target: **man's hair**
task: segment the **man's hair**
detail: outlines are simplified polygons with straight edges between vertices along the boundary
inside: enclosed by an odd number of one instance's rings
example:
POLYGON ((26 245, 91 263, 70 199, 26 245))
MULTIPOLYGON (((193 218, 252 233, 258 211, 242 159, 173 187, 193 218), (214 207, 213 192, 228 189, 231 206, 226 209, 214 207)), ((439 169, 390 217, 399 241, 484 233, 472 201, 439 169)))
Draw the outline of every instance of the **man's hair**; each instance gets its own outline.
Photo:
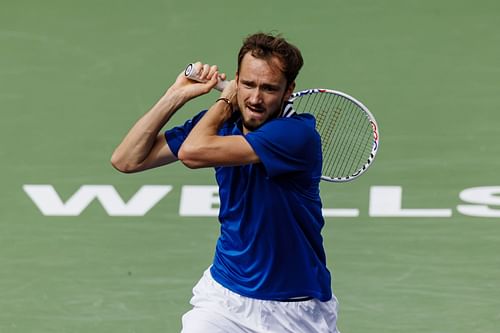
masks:
POLYGON ((242 60, 246 53, 250 53, 253 57, 261 59, 268 60, 273 56, 279 58, 281 65, 281 69, 286 79, 288 87, 295 80, 303 64, 303 59, 300 50, 295 46, 289 43, 279 35, 268 34, 264 33, 256 33, 245 38, 238 55, 238 73, 239 73, 242 60))

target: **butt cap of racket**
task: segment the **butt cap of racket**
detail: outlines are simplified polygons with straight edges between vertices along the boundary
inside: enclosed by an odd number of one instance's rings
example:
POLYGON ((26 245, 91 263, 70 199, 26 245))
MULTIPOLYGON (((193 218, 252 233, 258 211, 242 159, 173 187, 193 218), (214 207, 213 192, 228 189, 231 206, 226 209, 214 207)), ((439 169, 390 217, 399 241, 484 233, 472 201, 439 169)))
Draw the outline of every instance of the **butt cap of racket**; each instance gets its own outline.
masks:
MULTIPOLYGON (((184 72, 185 76, 191 80, 204 83, 206 81, 198 79, 198 74, 199 74, 195 67, 194 63, 190 63, 186 68, 184 72)), ((226 86, 227 86, 228 82, 228 81, 223 80, 219 80, 215 87, 213 88, 219 91, 223 91, 226 86)))

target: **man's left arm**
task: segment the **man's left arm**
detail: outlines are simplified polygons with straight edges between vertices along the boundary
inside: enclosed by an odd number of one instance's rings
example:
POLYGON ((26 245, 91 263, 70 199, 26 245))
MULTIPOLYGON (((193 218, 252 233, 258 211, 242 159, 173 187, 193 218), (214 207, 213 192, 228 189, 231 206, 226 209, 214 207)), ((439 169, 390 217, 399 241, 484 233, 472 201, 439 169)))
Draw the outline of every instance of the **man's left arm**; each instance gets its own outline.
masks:
POLYGON ((245 138, 241 135, 219 136, 218 132, 221 127, 231 116, 236 103, 236 85, 233 80, 220 96, 224 99, 219 99, 207 112, 192 130, 182 145, 178 153, 178 157, 188 168, 198 168, 220 166, 230 166, 250 164, 260 162, 260 159, 245 138))

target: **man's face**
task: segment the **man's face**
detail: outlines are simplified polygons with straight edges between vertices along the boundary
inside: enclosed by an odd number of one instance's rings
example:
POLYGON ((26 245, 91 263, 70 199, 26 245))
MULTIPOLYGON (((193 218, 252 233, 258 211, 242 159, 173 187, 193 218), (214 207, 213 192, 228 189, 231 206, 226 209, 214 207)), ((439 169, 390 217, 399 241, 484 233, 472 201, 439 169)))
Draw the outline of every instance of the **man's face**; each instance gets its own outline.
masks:
POLYGON ((280 60, 274 57, 269 59, 261 59, 253 57, 250 53, 246 53, 241 62, 239 72, 236 76, 238 105, 242 115, 243 121, 243 130, 245 134, 258 128, 266 121, 277 117, 282 110, 283 102, 289 98, 294 88, 294 83, 287 88, 287 83, 284 75, 281 71, 280 60))

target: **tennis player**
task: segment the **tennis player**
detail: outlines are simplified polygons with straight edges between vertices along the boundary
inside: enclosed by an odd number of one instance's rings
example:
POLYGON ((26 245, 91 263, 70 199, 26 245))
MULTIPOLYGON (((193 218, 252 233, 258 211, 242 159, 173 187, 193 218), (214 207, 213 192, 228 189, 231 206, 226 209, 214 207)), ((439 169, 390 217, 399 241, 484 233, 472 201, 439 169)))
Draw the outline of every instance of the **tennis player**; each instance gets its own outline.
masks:
POLYGON ((294 90, 296 76, 304 63, 300 51, 280 36, 258 33, 246 38, 238 54, 238 69, 235 77, 211 106, 180 126, 161 132, 163 127, 175 113, 190 100, 210 92, 219 80, 226 80, 226 75, 218 72, 217 66, 195 63, 202 83, 188 80, 182 72, 153 108, 135 124, 116 149, 112 157, 113 166, 123 172, 136 172, 164 165, 179 160, 189 168, 214 167, 219 188, 220 204, 219 220, 221 227, 212 265, 207 269, 193 290, 192 309, 182 317, 182 333, 217 332, 308 332, 337 332, 337 301, 331 290, 331 277, 327 266, 321 231, 324 224, 319 193, 322 158, 320 137, 316 131, 314 117, 308 114, 283 116, 284 105, 294 90))

